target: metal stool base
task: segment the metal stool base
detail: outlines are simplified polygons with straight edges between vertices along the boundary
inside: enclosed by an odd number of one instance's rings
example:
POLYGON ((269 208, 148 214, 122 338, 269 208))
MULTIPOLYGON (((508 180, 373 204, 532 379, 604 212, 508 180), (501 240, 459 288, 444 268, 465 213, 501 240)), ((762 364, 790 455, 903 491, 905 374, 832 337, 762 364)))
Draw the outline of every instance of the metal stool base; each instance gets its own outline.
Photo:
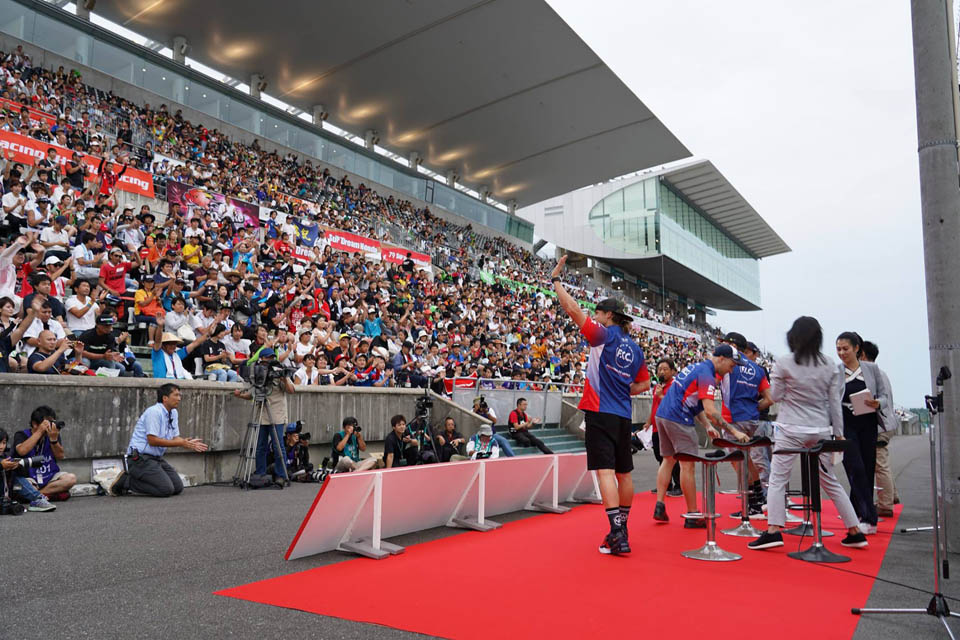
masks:
MULTIPOLYGON (((783 534, 805 537, 814 537, 816 532, 815 527, 809 522, 804 522, 797 526, 789 529, 782 530, 783 534)), ((821 537, 831 537, 835 535, 832 531, 821 531, 821 537)))
POLYGON ((738 537, 753 537, 751 538, 759 537, 762 533, 752 526, 751 521, 742 521, 740 525, 737 527, 729 529, 721 530, 722 534, 738 537))
POLYGON ((814 563, 843 563, 851 561, 850 557, 845 556, 834 553, 825 548, 822 544, 815 544, 805 550, 797 552, 791 552, 786 555, 791 558, 814 563))
POLYGON ((723 562, 740 560, 743 556, 730 552, 726 551, 719 547, 715 541, 708 541, 704 546, 698 549, 681 552, 683 556, 688 558, 697 560, 723 562))

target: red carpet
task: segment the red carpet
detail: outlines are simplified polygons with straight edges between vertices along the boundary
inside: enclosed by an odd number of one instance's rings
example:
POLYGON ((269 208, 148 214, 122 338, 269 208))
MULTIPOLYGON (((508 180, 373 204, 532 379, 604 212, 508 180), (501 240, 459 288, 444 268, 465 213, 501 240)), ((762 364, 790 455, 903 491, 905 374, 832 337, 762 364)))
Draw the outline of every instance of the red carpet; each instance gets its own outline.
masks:
MULTIPOLYGON (((852 557, 854 561, 829 568, 786 558, 786 552, 797 550, 799 538, 785 535, 785 547, 766 551, 750 551, 745 546, 751 539, 717 535, 722 548, 745 555, 739 562, 713 563, 685 559, 679 552, 703 545, 705 531, 682 529, 683 499, 667 499, 670 524, 658 525, 651 520, 654 496, 638 493, 630 519, 631 557, 601 556, 596 549, 608 527, 601 506, 580 506, 563 515, 546 514, 504 525, 501 529, 489 533, 468 532, 408 548, 404 554, 379 561, 361 558, 219 591, 219 595, 449 638, 591 638, 615 632, 618 636, 740 638, 749 635, 789 632, 797 637, 851 638, 858 620, 849 609, 865 605, 900 512, 880 524, 878 534, 869 537, 870 547, 864 550, 841 548, 842 526, 831 503, 825 502, 824 523, 838 535, 824 540, 829 549, 852 557)), ((734 496, 717 496, 721 514, 739 508, 734 496)), ((720 528, 734 526, 736 521, 724 516, 720 528)))

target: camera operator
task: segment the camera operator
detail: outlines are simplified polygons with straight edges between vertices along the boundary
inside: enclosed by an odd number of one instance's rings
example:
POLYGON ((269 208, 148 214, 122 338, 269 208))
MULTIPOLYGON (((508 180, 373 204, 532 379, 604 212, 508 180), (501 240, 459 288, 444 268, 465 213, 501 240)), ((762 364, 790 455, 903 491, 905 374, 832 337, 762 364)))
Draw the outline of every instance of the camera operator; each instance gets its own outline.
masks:
POLYGON ((498 458, 500 453, 500 447, 494 439, 491 425, 482 425, 477 433, 468 441, 466 449, 468 455, 472 460, 494 458, 498 458))
MULTIPOLYGON (((288 422, 286 394, 296 393, 295 387, 276 359, 274 348, 266 347, 259 350, 253 376, 255 384, 263 384, 266 388, 266 398, 264 410, 262 413, 256 452, 255 475, 265 475, 267 466, 267 450, 274 448, 272 431, 276 433, 276 440, 279 444, 280 451, 274 451, 274 474, 276 478, 284 478, 284 461, 286 457, 283 447, 285 426, 288 422), (263 424, 265 418, 271 418, 275 424, 263 424)), ((236 397, 247 399, 254 399, 251 390, 242 391, 238 389, 233 392, 236 397)))
POLYGON ((4 499, 9 500, 19 499, 28 503, 26 510, 38 512, 52 511, 57 509, 18 472, 22 470, 29 460, 11 457, 7 451, 9 438, 7 432, 0 427, 0 504, 0 513, 7 514, 17 514, 23 512, 7 506, 4 499))
POLYGON ((436 442, 439 448, 440 461, 443 462, 468 460, 468 458, 461 454, 461 449, 466 441, 462 434, 457 431, 455 420, 452 416, 448 416, 444 422, 444 428, 440 433, 436 435, 436 442))
POLYGON ((34 457, 39 456, 42 460, 40 466, 28 468, 23 479, 52 501, 63 501, 69 499, 69 490, 78 482, 75 475, 60 470, 57 461, 64 458, 65 454, 61 438, 61 430, 65 423, 56 420, 56 412, 48 406, 38 406, 31 414, 31 426, 27 429, 17 432, 14 437, 13 446, 14 453, 19 457, 34 457))
POLYGON ((201 453, 209 447, 198 438, 185 438, 180 435, 178 406, 181 400, 180 388, 176 384, 166 383, 157 389, 157 403, 145 410, 138 420, 131 435, 127 451, 128 460, 127 471, 119 474, 110 486, 108 492, 112 495, 118 496, 130 491, 154 497, 168 497, 181 493, 184 487, 178 473, 163 457, 168 447, 179 447, 201 453))
POLYGON ((349 416, 342 420, 342 429, 333 436, 332 445, 332 454, 334 469, 334 473, 370 470, 378 466, 378 459, 370 457, 361 460, 361 452, 366 451, 366 444, 362 435, 362 430, 355 417, 349 416))
POLYGON ((492 426, 493 437, 505 457, 514 457, 514 453, 507 439, 502 435, 496 433, 496 423, 497 417, 494 411, 486 402, 484 396, 478 396, 473 399, 473 412, 478 415, 489 420, 492 426))

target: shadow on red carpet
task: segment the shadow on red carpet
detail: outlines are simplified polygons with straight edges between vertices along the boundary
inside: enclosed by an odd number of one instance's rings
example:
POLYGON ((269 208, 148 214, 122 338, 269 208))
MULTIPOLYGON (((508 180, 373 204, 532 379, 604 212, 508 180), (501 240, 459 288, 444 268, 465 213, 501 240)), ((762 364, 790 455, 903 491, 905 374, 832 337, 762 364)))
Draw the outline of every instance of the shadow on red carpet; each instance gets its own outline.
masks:
MULTIPOLYGON (((360 558, 218 591, 218 595, 449 638, 579 638, 613 636, 741 638, 752 633, 787 632, 796 637, 851 638, 858 621, 849 608, 865 606, 901 509, 880 524, 867 549, 846 549, 839 544, 844 531, 831 502, 824 502, 824 526, 838 535, 824 540, 830 550, 853 557, 852 562, 828 567, 789 559, 786 552, 808 547, 811 539, 785 535, 785 547, 755 552, 745 548, 750 539, 718 535, 719 545, 744 556, 739 562, 715 563, 686 559, 679 552, 703 545, 705 531, 682 529, 683 499, 668 499, 669 524, 655 524, 651 517, 655 497, 647 493, 637 495, 629 522, 632 553, 629 557, 602 556, 596 551, 608 526, 601 506, 580 506, 563 515, 548 514, 513 522, 489 533, 467 532, 407 548, 406 553, 379 561, 360 558)), ((718 496, 719 512, 727 514, 739 508, 735 496, 718 496)), ((718 528, 735 527, 736 521, 723 516, 718 528)))

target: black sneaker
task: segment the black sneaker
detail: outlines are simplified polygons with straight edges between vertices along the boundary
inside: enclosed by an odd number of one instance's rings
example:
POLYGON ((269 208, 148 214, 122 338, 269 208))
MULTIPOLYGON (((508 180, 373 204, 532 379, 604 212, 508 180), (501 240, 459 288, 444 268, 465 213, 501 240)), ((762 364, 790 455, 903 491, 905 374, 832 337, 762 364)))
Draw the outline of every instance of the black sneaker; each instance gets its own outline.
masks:
POLYGON ((684 522, 684 529, 704 529, 707 527, 705 519, 701 518, 687 518, 684 522))
POLYGON ((863 548, 868 547, 868 542, 866 537, 863 532, 858 532, 854 534, 849 534, 841 541, 841 545, 846 547, 863 548))
POLYGON ((123 490, 126 482, 126 472, 121 471, 112 482, 108 486, 107 494, 113 496, 119 496, 123 494, 123 490))
POLYGON ((666 491, 666 496, 671 497, 682 497, 683 495, 681 488, 673 488, 666 491))
POLYGON ((608 555, 623 555, 631 552, 625 531, 621 530, 617 530, 608 534, 598 549, 601 554, 608 555))
POLYGON ((657 501, 655 505, 653 516, 654 520, 661 522, 668 522, 669 518, 667 514, 665 509, 665 505, 663 502, 657 501))
POLYGON ((783 546, 783 541, 782 534, 779 532, 775 533, 763 532, 760 537, 755 540, 747 544, 748 548, 755 550, 759 550, 783 546))

